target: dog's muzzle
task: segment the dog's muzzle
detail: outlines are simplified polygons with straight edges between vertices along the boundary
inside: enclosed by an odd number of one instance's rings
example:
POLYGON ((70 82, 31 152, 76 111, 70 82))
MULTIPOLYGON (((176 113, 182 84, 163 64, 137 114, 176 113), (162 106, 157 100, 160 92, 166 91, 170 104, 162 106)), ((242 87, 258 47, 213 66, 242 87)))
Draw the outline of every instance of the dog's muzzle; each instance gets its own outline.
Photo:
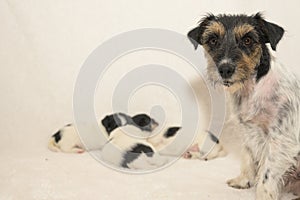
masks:
POLYGON ((227 64, 223 64, 219 66, 218 70, 220 75, 223 79, 227 79, 231 78, 231 77, 233 74, 235 70, 235 67, 233 65, 227 64))

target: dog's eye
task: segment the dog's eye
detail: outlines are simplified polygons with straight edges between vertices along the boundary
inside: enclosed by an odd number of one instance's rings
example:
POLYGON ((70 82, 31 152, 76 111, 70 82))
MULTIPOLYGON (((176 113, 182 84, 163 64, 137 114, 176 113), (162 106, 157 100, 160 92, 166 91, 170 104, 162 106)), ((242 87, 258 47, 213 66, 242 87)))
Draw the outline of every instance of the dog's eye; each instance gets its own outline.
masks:
POLYGON ((211 46, 215 46, 216 45, 218 41, 217 38, 212 38, 208 41, 211 46))
POLYGON ((247 37, 243 38, 243 41, 244 45, 248 46, 252 44, 252 39, 250 37, 247 37))

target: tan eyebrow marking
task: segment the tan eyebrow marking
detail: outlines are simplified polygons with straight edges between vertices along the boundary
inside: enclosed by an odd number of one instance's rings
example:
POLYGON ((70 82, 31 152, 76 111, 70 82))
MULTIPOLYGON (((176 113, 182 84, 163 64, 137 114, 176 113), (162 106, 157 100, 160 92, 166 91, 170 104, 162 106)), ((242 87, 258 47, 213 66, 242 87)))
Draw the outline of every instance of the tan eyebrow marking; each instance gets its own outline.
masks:
POLYGON ((208 36, 212 34, 216 34, 220 36, 224 36, 225 32, 225 29, 222 23, 214 21, 215 22, 213 22, 209 25, 207 27, 203 34, 203 38, 207 38, 208 36))
POLYGON ((248 24, 244 24, 242 25, 238 25, 238 26, 234 28, 234 32, 237 38, 242 38, 243 36, 249 32, 254 30, 254 27, 252 25, 248 24))

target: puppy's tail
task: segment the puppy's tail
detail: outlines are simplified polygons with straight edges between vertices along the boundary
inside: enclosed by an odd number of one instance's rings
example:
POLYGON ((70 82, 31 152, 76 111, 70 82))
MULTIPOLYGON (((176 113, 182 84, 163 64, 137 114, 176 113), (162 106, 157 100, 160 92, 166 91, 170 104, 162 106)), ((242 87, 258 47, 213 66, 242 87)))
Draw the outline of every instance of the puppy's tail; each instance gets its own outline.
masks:
POLYGON ((147 139, 147 141, 153 145, 155 147, 157 147, 163 145, 168 145, 175 137, 175 136, 177 133, 181 128, 182 127, 170 127, 165 131, 147 139))
POLYGON ((49 143, 48 144, 48 149, 54 152, 60 152, 61 150, 58 145, 57 142, 60 141, 61 137, 60 131, 59 131, 53 135, 50 139, 49 143))

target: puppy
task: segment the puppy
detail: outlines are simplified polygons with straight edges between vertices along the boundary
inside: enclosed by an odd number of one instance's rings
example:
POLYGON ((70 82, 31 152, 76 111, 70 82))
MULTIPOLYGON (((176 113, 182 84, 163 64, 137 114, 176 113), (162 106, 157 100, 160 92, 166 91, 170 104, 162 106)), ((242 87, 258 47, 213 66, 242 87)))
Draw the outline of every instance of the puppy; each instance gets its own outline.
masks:
MULTIPOLYGON (((78 153, 84 153, 85 149, 73 124, 68 124, 56 132, 50 139, 48 146, 49 149, 55 152, 78 153)), ((129 125, 135 126, 142 130, 148 131, 152 131, 158 124, 156 121, 145 114, 138 114, 131 118, 131 117, 123 113, 116 113, 111 115, 107 115, 101 122, 107 132, 107 137, 109 137, 111 132, 117 128, 122 126, 129 125)))
POLYGON ((82 143, 81 142, 79 137, 73 124, 68 124, 61 129, 56 132, 50 139, 49 143, 48 144, 48 148, 52 151, 56 152, 75 153, 81 153, 85 152, 85 149, 82 143))
POLYGON ((169 127, 165 128, 155 135, 156 136, 150 137, 142 138, 137 136, 143 135, 143 130, 136 126, 125 129, 129 127, 128 126, 120 127, 116 129, 111 133, 110 138, 110 142, 105 145, 101 150, 100 154, 102 159, 108 162, 117 167, 127 168, 132 169, 153 169, 164 165, 168 161, 167 157, 165 157, 157 153, 157 147, 163 145, 165 146, 171 143, 180 129, 180 127, 169 127))
POLYGON ((295 174, 299 169, 300 141, 300 81, 292 73, 273 59, 266 44, 269 43, 272 49, 275 50, 284 33, 284 29, 276 24, 267 21, 258 13, 252 16, 240 15, 209 15, 201 20, 199 25, 187 34, 196 49, 199 44, 203 46, 208 63, 207 70, 209 79, 213 85, 223 87, 226 91, 232 109, 233 119, 237 120, 237 127, 241 127, 240 132, 243 144, 241 173, 238 177, 227 182, 229 186, 236 188, 249 188, 256 185, 256 200, 275 200, 280 199, 284 186, 288 184, 292 188, 299 183, 295 174))

